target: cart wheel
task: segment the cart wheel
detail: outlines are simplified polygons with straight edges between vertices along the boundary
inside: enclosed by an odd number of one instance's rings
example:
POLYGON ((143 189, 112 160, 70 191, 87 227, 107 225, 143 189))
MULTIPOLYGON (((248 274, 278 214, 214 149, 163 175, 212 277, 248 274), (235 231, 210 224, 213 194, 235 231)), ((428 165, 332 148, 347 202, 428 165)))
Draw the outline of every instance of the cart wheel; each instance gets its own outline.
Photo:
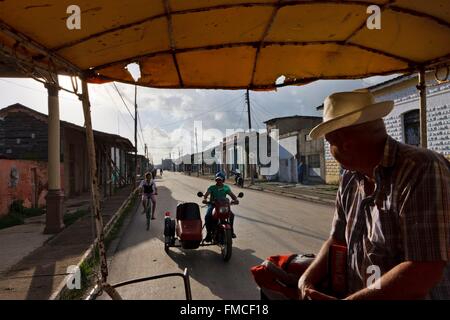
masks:
POLYGON ((223 237, 221 247, 221 251, 223 259, 226 262, 230 260, 232 253, 232 234, 231 229, 225 229, 223 232, 223 237))

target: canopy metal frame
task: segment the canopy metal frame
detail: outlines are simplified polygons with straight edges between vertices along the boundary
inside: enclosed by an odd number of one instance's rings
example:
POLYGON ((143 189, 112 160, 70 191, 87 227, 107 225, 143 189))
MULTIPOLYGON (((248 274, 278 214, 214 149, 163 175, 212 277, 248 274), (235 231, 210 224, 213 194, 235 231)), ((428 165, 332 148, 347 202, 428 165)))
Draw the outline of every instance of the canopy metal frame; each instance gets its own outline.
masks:
MULTIPOLYGON (((55 86, 60 89, 76 94, 82 101, 85 122, 91 180, 92 210, 95 217, 96 240, 99 245, 101 278, 98 286, 105 291, 114 299, 122 299, 115 288, 128 284, 160 278, 167 276, 182 276, 184 280, 187 300, 191 298, 188 273, 156 276, 132 280, 112 286, 107 281, 108 271, 104 241, 104 233, 102 217, 100 212, 94 139, 93 134, 87 79, 96 74, 97 70, 120 63, 125 64, 135 62, 141 59, 169 53, 172 55, 179 79, 179 86, 166 88, 189 88, 184 84, 177 60, 177 53, 244 46, 256 48, 251 77, 251 81, 247 89, 254 90, 274 89, 285 86, 303 84, 321 79, 336 79, 336 77, 322 77, 303 79, 288 79, 283 83, 266 86, 254 86, 254 81, 257 64, 261 49, 268 46, 281 46, 285 45, 304 46, 315 44, 334 44, 346 46, 351 46, 405 62, 409 66, 401 70, 394 70, 384 73, 365 74, 360 77, 390 74, 394 73, 419 72, 420 111, 421 125, 421 147, 427 147, 426 122, 426 91, 425 74, 427 70, 441 66, 448 66, 450 55, 422 63, 418 63, 383 51, 355 44, 349 42, 352 37, 365 26, 359 26, 345 41, 292 42, 288 41, 282 42, 265 41, 280 8, 297 5, 312 5, 311 0, 296 0, 286 1, 280 0, 275 3, 246 3, 222 5, 177 11, 172 11, 168 0, 162 0, 166 12, 154 16, 106 30, 81 39, 75 40, 54 48, 47 48, 39 43, 0 20, 0 31, 16 41, 16 46, 23 46, 39 54, 31 58, 0 44, 0 55, 14 61, 17 70, 41 82, 55 86), (191 48, 176 48, 173 35, 172 16, 223 9, 242 7, 272 7, 273 11, 259 42, 231 43, 191 48), (166 50, 127 58, 98 66, 84 71, 57 53, 62 50, 102 36, 107 34, 137 26, 162 17, 166 17, 168 24, 168 30, 170 41, 170 51, 166 50), (53 77, 56 69, 61 74, 80 78, 82 82, 82 93, 78 95, 78 89, 73 81, 73 91, 60 87, 53 77)), ((391 0, 380 7, 382 11, 389 9, 394 11, 428 19, 450 29, 450 23, 432 15, 403 8, 394 5, 395 0, 391 0)), ((356 1, 318 0, 314 4, 339 4, 367 6, 366 2, 356 1)), ((132 84, 136 83, 101 76, 104 79, 132 84)), ((359 77, 342 75, 338 79, 354 79, 359 77)), ((241 87, 228 87, 224 89, 245 89, 241 87)))

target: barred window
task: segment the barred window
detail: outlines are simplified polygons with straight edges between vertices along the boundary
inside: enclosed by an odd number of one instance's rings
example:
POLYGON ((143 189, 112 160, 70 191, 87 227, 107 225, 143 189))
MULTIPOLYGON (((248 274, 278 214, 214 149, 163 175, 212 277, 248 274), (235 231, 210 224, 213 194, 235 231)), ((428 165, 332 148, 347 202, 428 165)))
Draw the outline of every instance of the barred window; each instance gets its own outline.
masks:
POLYGON ((420 129, 419 110, 415 109, 405 113, 403 116, 405 137, 405 143, 410 145, 419 146, 420 144, 420 129))
POLYGON ((316 155, 309 155, 308 158, 308 164, 310 168, 320 168, 320 155, 318 154, 314 154, 316 155))

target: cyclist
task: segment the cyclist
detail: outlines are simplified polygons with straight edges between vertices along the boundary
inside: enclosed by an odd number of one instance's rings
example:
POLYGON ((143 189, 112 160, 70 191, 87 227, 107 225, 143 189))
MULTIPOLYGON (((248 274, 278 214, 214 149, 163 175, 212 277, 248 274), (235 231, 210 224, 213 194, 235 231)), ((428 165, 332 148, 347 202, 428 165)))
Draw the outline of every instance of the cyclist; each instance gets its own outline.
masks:
MULTIPOLYGON (((149 172, 145 173, 145 178, 141 183, 139 187, 141 191, 142 196, 143 212, 141 213, 146 213, 147 211, 148 204, 148 200, 150 200, 152 204, 151 211, 151 220, 155 219, 156 199, 157 192, 157 188, 152 176, 153 175, 149 172)), ((148 223, 147 225, 147 230, 148 228, 148 223)))

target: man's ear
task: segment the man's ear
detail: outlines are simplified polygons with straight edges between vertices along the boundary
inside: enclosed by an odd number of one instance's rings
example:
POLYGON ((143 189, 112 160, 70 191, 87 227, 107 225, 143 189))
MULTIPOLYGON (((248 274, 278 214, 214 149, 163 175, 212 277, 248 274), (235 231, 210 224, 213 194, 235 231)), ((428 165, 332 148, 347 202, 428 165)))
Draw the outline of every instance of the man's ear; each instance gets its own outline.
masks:
POLYGON ((350 152, 355 150, 356 143, 351 139, 347 139, 349 140, 345 140, 342 144, 342 150, 345 152, 350 152))

